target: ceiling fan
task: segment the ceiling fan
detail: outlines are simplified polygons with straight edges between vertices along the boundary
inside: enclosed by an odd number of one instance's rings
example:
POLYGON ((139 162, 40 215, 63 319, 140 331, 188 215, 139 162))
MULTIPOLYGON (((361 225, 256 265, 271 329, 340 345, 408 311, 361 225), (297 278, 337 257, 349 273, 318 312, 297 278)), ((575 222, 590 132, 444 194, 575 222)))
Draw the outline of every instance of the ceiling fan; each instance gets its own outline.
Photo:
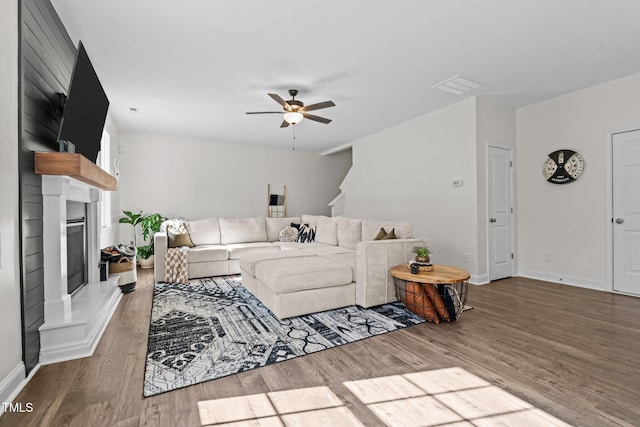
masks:
POLYGON ((310 111, 327 108, 335 106, 334 101, 327 101, 305 106, 303 102, 295 99, 299 91, 295 89, 290 89, 288 92, 292 99, 286 101, 278 95, 271 93, 267 94, 283 107, 283 111, 252 112, 248 112, 245 114, 283 114, 284 119, 280 127, 282 128, 297 124, 304 118, 326 124, 330 123, 332 120, 307 113, 310 111))

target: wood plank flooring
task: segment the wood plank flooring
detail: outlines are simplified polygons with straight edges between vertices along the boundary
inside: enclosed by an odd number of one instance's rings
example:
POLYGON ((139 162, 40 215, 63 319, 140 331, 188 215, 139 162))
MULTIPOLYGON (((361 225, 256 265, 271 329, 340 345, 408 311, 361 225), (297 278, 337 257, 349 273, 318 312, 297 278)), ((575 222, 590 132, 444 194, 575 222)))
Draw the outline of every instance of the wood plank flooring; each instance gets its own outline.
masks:
POLYGON ((153 282, 152 270, 138 270, 138 290, 123 297, 94 355, 89 358, 42 366, 14 402, 31 403, 34 409, 32 413, 7 413, 0 417, 1 426, 200 426, 197 401, 327 385, 365 425, 381 425, 379 419, 342 383, 370 378, 451 367, 461 367, 559 419, 576 426, 640 426, 640 298, 626 296, 521 278, 506 279, 483 286, 470 286, 468 302, 475 307, 454 323, 420 325, 296 359, 144 399, 142 391, 153 282))

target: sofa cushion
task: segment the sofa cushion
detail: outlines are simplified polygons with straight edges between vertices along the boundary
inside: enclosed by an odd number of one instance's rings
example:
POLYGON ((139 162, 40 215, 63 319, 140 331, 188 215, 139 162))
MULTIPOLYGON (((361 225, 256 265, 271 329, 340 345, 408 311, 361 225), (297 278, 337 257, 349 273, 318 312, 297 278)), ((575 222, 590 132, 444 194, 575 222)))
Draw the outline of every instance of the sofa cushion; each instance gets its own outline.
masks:
POLYGON ((301 217, 275 218, 266 217, 265 220, 267 237, 267 241, 274 242, 279 240, 280 233, 284 228, 288 227, 292 223, 301 223, 301 217))
POLYGON ((351 249, 355 249, 356 245, 362 240, 362 220, 343 217, 338 217, 338 242, 339 246, 351 249))
POLYGON ((331 287, 350 284, 354 280, 351 268, 347 265, 326 259, 322 257, 300 257, 286 259, 270 260, 258 263, 255 269, 256 276, 260 284, 264 285, 276 294, 289 293, 312 289, 331 287))
POLYGON ((315 242, 311 242, 303 243, 297 242, 273 242, 273 244, 279 247, 283 251, 298 251, 298 250, 310 248, 318 246, 324 246, 326 245, 315 242))
POLYGON ((304 254, 320 256, 327 255, 340 254, 347 253, 351 253, 355 254, 355 250, 350 249, 342 247, 322 244, 317 246, 303 248, 297 251, 298 252, 304 254))
MULTIPOLYGON (((268 260, 302 257, 331 255, 345 255, 341 262, 349 264, 355 272, 355 251, 348 249, 335 246, 320 244, 297 244, 303 249, 297 250, 282 250, 278 252, 274 251, 260 251, 246 252, 241 254, 239 262, 241 270, 255 277, 255 266, 260 262, 268 260)), ((334 260, 341 260, 339 258, 334 260)))
POLYGON ((219 221, 221 237, 220 242, 225 245, 227 244, 253 242, 267 242, 267 236, 264 217, 257 217, 253 218, 219 218, 219 221))
POLYGON ((250 252, 261 251, 272 251, 279 252, 281 248, 268 242, 253 242, 251 243, 240 243, 230 244, 226 245, 229 252, 229 260, 235 260, 239 259, 242 255, 250 252))
POLYGON ((204 245, 218 245, 221 243, 220 238, 220 229, 218 221, 218 218, 206 218, 190 221, 188 225, 189 230, 189 234, 193 243, 197 246, 204 245))
POLYGON ((317 225, 315 241, 321 243, 337 246, 338 244, 338 238, 337 234, 338 224, 338 217, 327 217, 323 216, 318 218, 317 225))
POLYGON ((313 215, 303 214, 301 218, 301 222, 307 224, 311 226, 317 226, 320 219, 321 218, 328 218, 327 216, 321 215, 313 215))
POLYGON ((201 245, 190 249, 188 256, 188 262, 191 263, 207 262, 216 261, 224 261, 228 259, 228 251, 226 247, 221 245, 201 245))
POLYGON ((240 255, 239 264, 242 272, 248 274, 253 277, 255 277, 255 268, 258 263, 269 260, 278 259, 292 258, 306 256, 310 256, 299 251, 288 251, 284 252, 280 251, 254 251, 248 252, 248 251, 240 255))
POLYGON ((356 254, 353 250, 349 252, 341 253, 326 255, 322 255, 322 257, 332 261, 340 263, 345 265, 351 268, 354 279, 355 281, 356 273, 356 254))
POLYGON ((384 228, 388 233, 391 229, 395 229, 396 238, 403 239, 411 238, 413 235, 413 229, 412 225, 406 222, 398 221, 386 221, 368 218, 362 219, 362 241, 373 241, 380 229, 380 228, 384 228))

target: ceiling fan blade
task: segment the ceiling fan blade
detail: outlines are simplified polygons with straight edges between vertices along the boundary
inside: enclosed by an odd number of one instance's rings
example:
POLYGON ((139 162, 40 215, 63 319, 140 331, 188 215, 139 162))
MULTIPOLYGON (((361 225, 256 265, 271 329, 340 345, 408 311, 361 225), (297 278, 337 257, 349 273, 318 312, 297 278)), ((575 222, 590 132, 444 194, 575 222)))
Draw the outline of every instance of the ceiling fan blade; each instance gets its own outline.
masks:
POLYGON ((289 123, 285 120, 284 120, 281 125, 280 128, 285 128, 289 126, 289 123))
POLYGON ((305 113, 303 113, 303 116, 308 119, 311 120, 326 124, 330 123, 332 120, 330 119, 305 113))
POLYGON ((246 114, 283 114, 283 112, 281 111, 277 112, 273 111, 270 111, 266 112, 246 112, 246 114))
POLYGON ((269 93, 271 94, 267 94, 287 110, 291 111, 291 106, 282 98, 278 95, 269 93))
POLYGON ((310 111, 327 108, 335 106, 335 103, 332 101, 327 101, 323 102, 310 105, 303 107, 304 112, 305 111, 310 111))

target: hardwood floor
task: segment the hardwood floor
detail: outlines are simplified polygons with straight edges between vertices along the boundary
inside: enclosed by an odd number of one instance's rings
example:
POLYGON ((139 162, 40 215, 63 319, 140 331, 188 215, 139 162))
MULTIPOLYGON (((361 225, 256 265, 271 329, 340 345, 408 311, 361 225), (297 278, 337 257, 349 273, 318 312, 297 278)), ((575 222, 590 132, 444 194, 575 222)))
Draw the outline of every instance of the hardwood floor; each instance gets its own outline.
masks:
POLYGON ((507 279, 483 286, 470 286, 468 303, 475 307, 454 323, 420 325, 318 353, 148 398, 142 399, 145 358, 153 282, 151 270, 139 270, 137 290, 123 297, 94 355, 89 358, 42 366, 14 402, 33 405, 32 413, 7 413, 0 417, 0 426, 200 426, 197 401, 325 385, 366 425, 381 425, 380 421, 343 383, 348 381, 452 367, 461 367, 561 420, 576 426, 640 426, 640 298, 619 295, 521 278, 507 279))

